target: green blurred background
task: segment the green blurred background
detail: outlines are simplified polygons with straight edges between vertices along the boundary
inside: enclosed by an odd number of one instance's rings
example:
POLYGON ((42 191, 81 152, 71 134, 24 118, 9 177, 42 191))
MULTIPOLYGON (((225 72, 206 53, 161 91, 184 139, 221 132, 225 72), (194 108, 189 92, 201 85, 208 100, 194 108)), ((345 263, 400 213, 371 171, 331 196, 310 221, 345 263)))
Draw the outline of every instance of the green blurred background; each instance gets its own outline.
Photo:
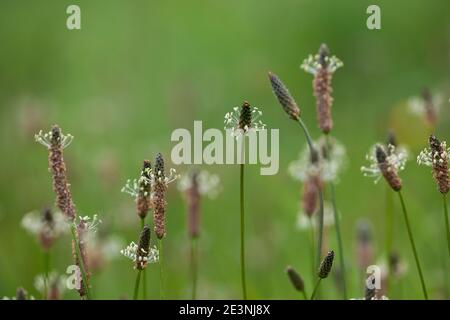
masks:
MULTIPOLYGON (((223 128, 223 115, 245 99, 263 111, 263 121, 271 128, 280 128, 280 172, 273 176, 260 176, 258 166, 249 167, 247 177, 247 239, 248 289, 250 298, 275 299, 294 299, 298 297, 283 271, 290 263, 304 275, 309 293, 311 286, 308 233, 299 231, 296 225, 301 185, 287 175, 287 167, 305 144, 301 131, 282 111, 272 94, 266 72, 271 70, 281 77, 299 103, 314 137, 318 137, 310 76, 298 68, 302 61, 324 41, 345 64, 334 76, 334 135, 346 145, 349 162, 337 188, 337 199, 342 222, 350 297, 362 296, 360 274, 355 264, 355 224, 362 216, 372 220, 377 263, 384 257, 384 214, 386 187, 383 181, 376 186, 359 172, 368 148, 377 141, 383 141, 389 128, 396 132, 399 140, 409 146, 413 157, 402 174, 405 196, 430 292, 433 298, 443 298, 446 257, 441 201, 428 168, 417 167, 414 158, 425 145, 429 131, 422 119, 407 112, 406 101, 410 96, 419 95, 425 85, 444 96, 437 134, 444 139, 449 137, 450 4, 448 0, 422 1, 401 0, 393 1, 164 1, 17 1, 3 0, 0 5, 0 178, 0 295, 12 296, 20 285, 39 298, 33 286, 33 278, 42 271, 42 257, 37 241, 19 226, 21 218, 27 212, 53 204, 54 198, 47 166, 47 152, 34 142, 33 134, 56 123, 76 138, 65 154, 74 198, 80 215, 100 214, 103 221, 99 236, 117 235, 125 242, 136 241, 139 225, 132 199, 119 191, 126 180, 139 174, 141 160, 163 153, 168 160, 171 148, 170 135, 175 128, 193 128, 193 120, 203 120, 203 128, 223 128), (371 31, 366 28, 366 9, 371 3, 381 6, 382 30, 371 31), (66 7, 77 3, 81 8, 82 30, 66 30, 66 7)), ((231 165, 206 167, 209 171, 221 175, 223 191, 216 200, 204 200, 200 249, 199 298, 240 298, 239 251, 239 168, 231 165)), ((185 204, 175 185, 171 185, 168 197, 167 235, 165 247, 166 297, 190 298, 189 241, 186 233, 185 204)), ((119 256, 93 275, 92 283, 95 297, 113 299, 131 296, 135 278, 131 262, 119 256)), ((422 298, 420 287, 399 206, 395 200, 395 248, 410 268, 401 282, 402 292, 396 298, 422 298)), ((62 273, 71 262, 70 239, 66 236, 57 242, 52 259, 54 268, 62 273)), ((159 298, 158 266, 151 265, 148 272, 151 298, 159 298)), ((339 298, 334 281, 323 281, 322 298, 339 298)), ((328 246, 336 248, 335 233, 330 229, 328 246)), ((66 292, 65 298, 77 298, 76 292, 66 292)), ((188 167, 177 167, 182 174, 188 167)))

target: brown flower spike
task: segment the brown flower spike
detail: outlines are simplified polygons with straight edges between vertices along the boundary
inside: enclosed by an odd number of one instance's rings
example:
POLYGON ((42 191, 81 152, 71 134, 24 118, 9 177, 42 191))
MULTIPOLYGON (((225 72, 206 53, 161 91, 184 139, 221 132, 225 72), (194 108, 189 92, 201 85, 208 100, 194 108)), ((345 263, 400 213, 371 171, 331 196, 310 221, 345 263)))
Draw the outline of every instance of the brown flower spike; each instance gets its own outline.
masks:
POLYGON ((143 168, 141 172, 141 176, 138 183, 138 192, 136 200, 137 212, 138 216, 142 219, 146 217, 151 206, 151 164, 149 160, 144 160, 143 164, 143 168))
POLYGON ((66 168, 63 156, 62 133, 58 125, 54 125, 51 130, 49 153, 49 164, 53 182, 53 188, 56 195, 56 205, 63 213, 69 221, 74 221, 76 214, 75 206, 73 202, 70 189, 70 185, 68 182, 66 168))
POLYGON ((162 239, 165 235, 165 219, 166 203, 165 199, 166 189, 164 162, 162 155, 158 153, 156 158, 154 170, 153 193, 153 198, 154 224, 154 229, 158 239, 162 239))
POLYGON ((310 175, 305 182, 303 187, 302 198, 302 208, 305 213, 310 217, 316 212, 319 200, 319 194, 322 184, 320 177, 317 175, 310 175))
POLYGON ((139 242, 136 254, 136 269, 141 270, 143 270, 147 265, 147 259, 150 249, 150 238, 151 234, 149 226, 146 224, 141 232, 139 240, 139 242))
POLYGON ((388 159, 388 155, 383 146, 377 144, 375 152, 376 160, 381 173, 387 182, 395 192, 401 190, 402 182, 398 174, 397 169, 388 159))
POLYGON ((293 267, 289 266, 286 268, 286 272, 288 276, 290 281, 295 289, 300 292, 304 292, 305 288, 304 286, 304 282, 301 276, 300 275, 293 267))
POLYGON ((438 138, 433 135, 431 135, 429 139, 429 144, 431 152, 431 157, 433 176, 438 186, 439 191, 443 194, 447 194, 450 188, 450 181, 448 173, 448 155, 446 146, 446 142, 441 142, 438 138))
POLYGON ((329 251, 325 257, 322 261, 319 268, 318 273, 318 277, 321 279, 327 278, 331 270, 334 258, 334 251, 329 251))
POLYGON ((270 72, 269 73, 269 79, 274 93, 285 112, 289 115, 292 120, 298 120, 300 116, 300 110, 297 104, 294 99, 289 92, 287 88, 278 77, 278 76, 270 72))

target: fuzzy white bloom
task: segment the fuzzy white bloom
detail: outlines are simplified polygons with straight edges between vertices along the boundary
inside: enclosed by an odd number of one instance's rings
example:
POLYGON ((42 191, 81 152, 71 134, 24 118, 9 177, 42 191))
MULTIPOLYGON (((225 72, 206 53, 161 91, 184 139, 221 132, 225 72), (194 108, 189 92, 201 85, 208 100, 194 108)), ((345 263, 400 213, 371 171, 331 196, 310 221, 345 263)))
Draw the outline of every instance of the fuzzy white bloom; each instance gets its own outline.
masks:
MULTIPOLYGON (((35 141, 43 145, 48 148, 50 148, 51 147, 52 131, 45 133, 44 134, 42 130, 40 130, 38 134, 35 134, 35 141)), ((61 145, 63 149, 69 146, 73 140, 74 137, 70 134, 63 135, 61 131, 61 145)))
POLYGON ((24 215, 21 222, 22 227, 33 235, 37 235, 44 234, 52 238, 56 238, 69 230, 69 225, 61 212, 57 211, 52 214, 52 220, 51 224, 45 221, 41 213, 37 211, 33 211, 24 215))
POLYGON ((298 160, 292 161, 288 168, 288 171, 292 178, 299 181, 304 182, 309 179, 310 176, 320 176, 321 180, 326 182, 329 181, 338 182, 338 177, 347 163, 346 150, 342 143, 334 139, 331 141, 330 154, 325 158, 322 151, 326 149, 326 142, 324 136, 314 143, 314 145, 319 154, 319 160, 315 163, 311 163, 310 151, 307 145, 300 153, 298 160))
POLYGON ((101 218, 100 220, 97 214, 94 214, 92 218, 88 216, 83 216, 85 217, 79 216, 80 223, 82 222, 86 225, 87 229, 90 233, 94 234, 97 232, 98 228, 98 227, 102 222, 101 218))
MULTIPOLYGON (((56 287, 61 295, 62 295, 66 288, 66 280, 68 278, 64 275, 60 275, 55 271, 49 272, 47 286, 50 287, 56 287)), ((34 286, 39 292, 43 294, 45 291, 45 275, 41 274, 37 275, 34 279, 34 286)))
MULTIPOLYGON (((205 195, 212 199, 216 198, 221 191, 220 178, 217 174, 212 174, 205 170, 202 170, 197 173, 196 179, 197 179, 199 193, 202 195, 205 195)), ((184 192, 192 187, 193 181, 192 176, 195 172, 190 172, 190 173, 183 175, 180 179, 178 183, 178 187, 179 191, 184 192)))
MULTIPOLYGON (((427 112, 428 112, 426 102, 423 97, 415 96, 408 98, 407 105, 407 107, 410 113, 411 113, 418 116, 426 116, 427 112)), ((443 102, 443 98, 441 94, 435 94, 430 98, 433 102, 433 106, 434 110, 433 111, 437 114, 439 114, 443 102)))
MULTIPOLYGON (((317 55, 309 55, 303 62, 300 67, 302 69, 308 73, 315 75, 317 74, 318 70, 322 68, 322 66, 320 63, 320 58, 319 54, 315 54, 317 55)), ((325 61, 327 65, 327 69, 330 73, 334 73, 337 69, 343 66, 343 62, 335 56, 331 56, 331 57, 326 56, 325 61)))
MULTIPOLYGON (((140 254, 139 256, 140 262, 149 263, 155 263, 159 261, 159 253, 158 249, 155 246, 151 247, 148 253, 146 253, 143 249, 142 252, 144 255, 140 254)), ((138 246, 135 242, 131 242, 126 248, 120 251, 120 253, 134 262, 136 262, 136 260, 138 256, 137 254, 138 246)))
MULTIPOLYGON (((126 193, 130 195, 134 198, 137 198, 139 192, 143 190, 143 185, 141 188, 140 186, 142 181, 146 184, 147 184, 151 183, 151 179, 149 179, 143 176, 142 176, 138 179, 128 179, 125 185, 121 190, 121 192, 126 193)), ((147 192, 145 192, 143 196, 147 196, 147 192)))
POLYGON ((169 169, 169 174, 167 175, 162 175, 162 173, 161 171, 157 172, 152 172, 151 175, 152 183, 156 182, 156 181, 160 182, 164 182, 166 185, 166 186, 180 177, 180 176, 173 167, 169 169))
MULTIPOLYGON (((301 210, 300 209, 297 215, 297 228, 300 230, 309 230, 311 227, 316 228, 318 222, 316 218, 318 216, 314 216, 311 218, 301 210)), ((331 204, 327 203, 324 203, 324 226, 325 228, 333 226, 335 222, 334 215, 331 204)))
MULTIPOLYGON (((409 156, 407 149, 403 147, 396 147, 390 144, 387 147, 387 156, 386 160, 389 165, 393 167, 398 171, 401 171, 405 169, 405 166, 409 156)), ((375 178, 375 184, 381 179, 382 175, 376 157, 376 146, 381 144, 376 144, 370 148, 370 152, 366 156, 366 160, 370 161, 369 166, 362 166, 361 171, 365 177, 371 177, 375 178)))
POLYGON ((237 139, 240 136, 246 135, 251 131, 257 131, 265 129, 266 126, 261 120, 257 120, 262 116, 262 112, 256 107, 251 107, 251 127, 245 126, 244 128, 240 128, 239 123, 240 122, 241 108, 239 107, 234 107, 232 112, 226 113, 224 117, 224 130, 231 130, 231 135, 237 139))
POLYGON ((442 154, 437 154, 437 150, 433 155, 433 151, 429 148, 426 148, 422 151, 419 154, 417 158, 417 163, 420 165, 433 166, 433 164, 437 164, 438 161, 442 163, 446 160, 449 161, 450 159, 450 148, 446 148, 446 141, 442 141, 441 144, 442 148, 447 151, 440 153, 442 154))

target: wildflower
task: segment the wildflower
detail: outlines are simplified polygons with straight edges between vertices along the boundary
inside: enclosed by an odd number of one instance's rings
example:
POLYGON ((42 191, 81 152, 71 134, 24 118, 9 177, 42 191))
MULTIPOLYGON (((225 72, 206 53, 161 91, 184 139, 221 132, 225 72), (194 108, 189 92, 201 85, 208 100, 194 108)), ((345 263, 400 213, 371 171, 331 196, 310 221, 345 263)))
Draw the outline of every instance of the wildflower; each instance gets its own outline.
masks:
POLYGON ((62 234, 68 232, 68 225, 63 216, 59 211, 52 213, 51 209, 46 208, 41 213, 34 211, 27 213, 23 218, 21 222, 22 227, 32 234, 37 236, 40 244, 45 251, 48 251, 52 246, 55 240, 62 234))
POLYGON ((447 194, 450 188, 449 170, 448 163, 450 155, 450 148, 447 148, 445 140, 441 142, 438 138, 433 135, 431 135, 429 139, 429 148, 424 149, 419 155, 417 159, 418 164, 423 164, 432 167, 433 176, 438 186, 439 191, 443 194, 447 194))
POLYGON ((332 74, 339 68, 343 66, 343 64, 339 59, 334 56, 330 57, 328 47, 324 44, 322 44, 317 55, 313 56, 311 55, 305 60, 301 66, 305 71, 314 75, 313 85, 314 95, 316 98, 316 104, 319 127, 325 134, 329 133, 333 126, 333 122, 331 114, 331 110, 333 99, 331 95, 332 91, 331 80, 332 82, 332 74))
POLYGON ((427 123, 431 126, 435 126, 437 122, 441 107, 442 103, 442 96, 438 94, 432 94, 428 88, 424 88, 422 92, 420 97, 412 97, 408 99, 408 108, 411 113, 424 117, 427 123))
POLYGON ((194 238, 198 237, 200 230, 200 204, 202 195, 206 195, 213 198, 216 197, 219 190, 220 178, 216 175, 210 175, 207 171, 203 170, 199 172, 193 171, 185 175, 179 180, 178 187, 180 191, 184 192, 188 208, 188 232, 191 237, 194 238))
POLYGON ((401 190, 401 181, 398 175, 398 172, 404 170, 407 159, 407 155, 406 151, 398 150, 392 145, 388 145, 387 148, 380 144, 376 144, 368 155, 366 155, 366 159, 370 161, 369 167, 361 167, 364 176, 371 177, 375 177, 375 183, 377 183, 382 176, 384 176, 389 185, 396 191, 401 190))
POLYGON ((300 275, 293 267, 289 266, 286 268, 286 272, 288 276, 290 281, 295 289, 300 292, 304 292, 305 288, 303 279, 302 278, 300 275))
POLYGON ((321 279, 327 278, 331 270, 334 258, 334 251, 329 251, 325 257, 322 261, 319 268, 318 273, 318 277, 321 279))
POLYGON ((154 214, 154 228, 158 239, 162 239, 165 235, 165 218, 166 202, 165 197, 166 191, 168 184, 175 180, 180 176, 176 174, 176 170, 171 168, 168 176, 165 175, 164 160, 161 154, 158 152, 156 159, 154 169, 152 175, 152 184, 153 190, 152 199, 152 203, 154 214))
POLYGON ((72 142, 73 138, 70 134, 64 135, 58 125, 54 125, 50 132, 43 134, 41 130, 39 134, 35 135, 35 140, 49 149, 49 165, 53 181, 53 188, 56 194, 56 205, 63 213, 69 221, 73 221, 76 216, 75 206, 73 202, 67 178, 66 168, 63 156, 63 149, 69 145, 72 142))
POLYGON ((317 159, 311 159, 311 154, 309 149, 307 146, 300 152, 298 160, 294 161, 289 165, 288 172, 293 178, 302 182, 306 182, 312 176, 319 176, 322 182, 331 182, 329 181, 337 182, 340 173, 345 167, 347 159, 345 147, 337 140, 329 137, 331 141, 329 150, 327 155, 325 136, 314 142, 315 150, 320 150, 313 156, 317 159))
POLYGON ((235 107, 232 112, 226 113, 224 119, 225 129, 231 129, 231 134, 237 138, 242 135, 244 135, 251 131, 257 131, 261 130, 265 128, 265 124, 263 124, 261 120, 257 120, 262 116, 262 112, 256 107, 251 107, 249 103, 246 100, 241 107, 235 107))
POLYGON ((315 175, 310 175, 307 181, 305 181, 303 188, 301 205, 304 212, 310 217, 316 212, 319 200, 319 194, 322 187, 322 182, 319 176, 315 175))
MULTIPOLYGON (((48 288, 47 299, 50 300, 60 300, 66 288, 66 277, 62 275, 58 275, 57 271, 52 271, 48 277, 47 283, 48 288)), ((34 280, 34 286, 39 292, 44 293, 46 284, 45 283, 45 275, 37 275, 34 280)))
POLYGON ((135 268, 141 270, 145 269, 148 263, 154 263, 158 262, 159 258, 159 251, 154 247, 150 248, 150 228, 146 224, 141 233, 139 241, 139 245, 132 242, 125 249, 120 251, 122 255, 132 260, 135 264, 135 268))
POLYGON ((139 179, 128 180, 126 184, 121 191, 129 194, 136 199, 137 214, 142 220, 146 217, 149 210, 151 206, 151 176, 152 172, 150 160, 144 160, 143 167, 139 179))
POLYGON ((269 73, 269 78, 274 93, 285 112, 289 115, 292 120, 298 120, 300 116, 300 110, 297 104, 289 92, 287 88, 278 77, 278 76, 270 72, 269 73))

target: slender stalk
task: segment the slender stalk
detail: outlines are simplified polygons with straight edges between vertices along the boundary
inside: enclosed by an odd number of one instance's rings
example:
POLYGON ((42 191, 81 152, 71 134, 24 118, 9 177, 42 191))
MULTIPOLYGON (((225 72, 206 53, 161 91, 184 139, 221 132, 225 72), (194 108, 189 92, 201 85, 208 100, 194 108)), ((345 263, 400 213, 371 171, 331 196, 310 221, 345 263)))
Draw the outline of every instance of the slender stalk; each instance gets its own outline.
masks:
POLYGON ((138 272, 135 283, 134 291, 133 300, 137 300, 138 299, 139 287, 141 275, 141 271, 143 270, 138 270, 138 272))
POLYGON ((163 300, 164 300, 164 288, 163 269, 163 239, 159 239, 158 241, 159 249, 159 255, 160 273, 160 299, 163 300))
POLYGON ((450 229, 448 213, 447 200, 447 195, 445 194, 443 194, 443 202, 445 223, 447 240, 447 244, 449 256, 450 258, 450 229))
POLYGON ((393 230, 393 200, 392 193, 388 185, 386 188, 386 205, 385 228, 385 241, 386 259, 388 267, 387 278, 387 286, 389 289, 390 277, 392 273, 390 260, 392 252, 393 230))
MULTIPOLYGON (((337 208, 334 183, 332 180, 329 184, 330 192, 330 198, 332 205, 335 224, 336 233, 338 245, 339 255, 339 259, 342 277, 342 281, 341 281, 343 292, 344 300, 347 300, 346 272, 344 255, 340 224, 340 219, 337 208)), ((327 151, 327 155, 330 155, 331 147, 328 133, 325 137, 327 151)))
POLYGON ((87 301, 91 299, 91 295, 89 286, 87 280, 86 272, 79 245, 76 235, 76 228, 75 223, 71 223, 71 231, 72 239, 74 243, 77 259, 79 263, 79 267, 81 272, 83 283, 85 287, 87 301))
POLYGON ((244 169, 245 165, 243 162, 240 166, 240 220, 241 228, 240 232, 241 242, 241 279, 243 295, 243 300, 247 300, 246 280, 245 265, 245 227, 244 194, 244 169))
MULTIPOLYGON (((143 291, 143 299, 146 300, 147 298, 147 286, 146 273, 146 269, 144 269, 142 270, 143 282, 143 287, 142 285, 143 291)), ((144 228, 145 224, 145 218, 141 218, 141 231, 144 228)))
POLYGON ((302 291, 303 297, 304 300, 308 300, 307 295, 305 291, 302 291))
POLYGON ((314 300, 315 297, 319 286, 322 279, 320 278, 318 278, 318 279, 315 286, 311 296, 310 300, 314 300))
POLYGON ((192 300, 196 300, 197 286, 197 240, 194 236, 191 239, 191 262, 192 282, 192 300))
POLYGON ((311 274, 314 274, 315 272, 316 267, 315 266, 315 252, 314 248, 315 242, 314 244, 315 236, 313 218, 311 217, 309 217, 310 235, 310 242, 311 260, 311 274))
MULTIPOLYGON (((322 189, 319 189, 319 220, 318 237, 316 257, 316 267, 318 268, 320 264, 322 248, 323 234, 323 220, 324 216, 323 193, 322 189)), ((306 140, 310 150, 311 155, 316 152, 314 148, 311 136, 305 124, 300 117, 299 119, 298 117, 298 121, 305 135, 306 140)))
POLYGON ((398 191, 398 193, 401 204, 408 233, 415 260, 419 275, 422 289, 425 299, 428 300, 428 296, 422 271, 419 261, 413 236, 409 221, 409 220, 406 208, 403 197, 401 191, 398 191))
POLYGON ((48 250, 45 250, 44 253, 43 258, 44 256, 44 289, 43 298, 44 300, 48 299, 48 295, 49 277, 50 257, 50 254, 48 250))

